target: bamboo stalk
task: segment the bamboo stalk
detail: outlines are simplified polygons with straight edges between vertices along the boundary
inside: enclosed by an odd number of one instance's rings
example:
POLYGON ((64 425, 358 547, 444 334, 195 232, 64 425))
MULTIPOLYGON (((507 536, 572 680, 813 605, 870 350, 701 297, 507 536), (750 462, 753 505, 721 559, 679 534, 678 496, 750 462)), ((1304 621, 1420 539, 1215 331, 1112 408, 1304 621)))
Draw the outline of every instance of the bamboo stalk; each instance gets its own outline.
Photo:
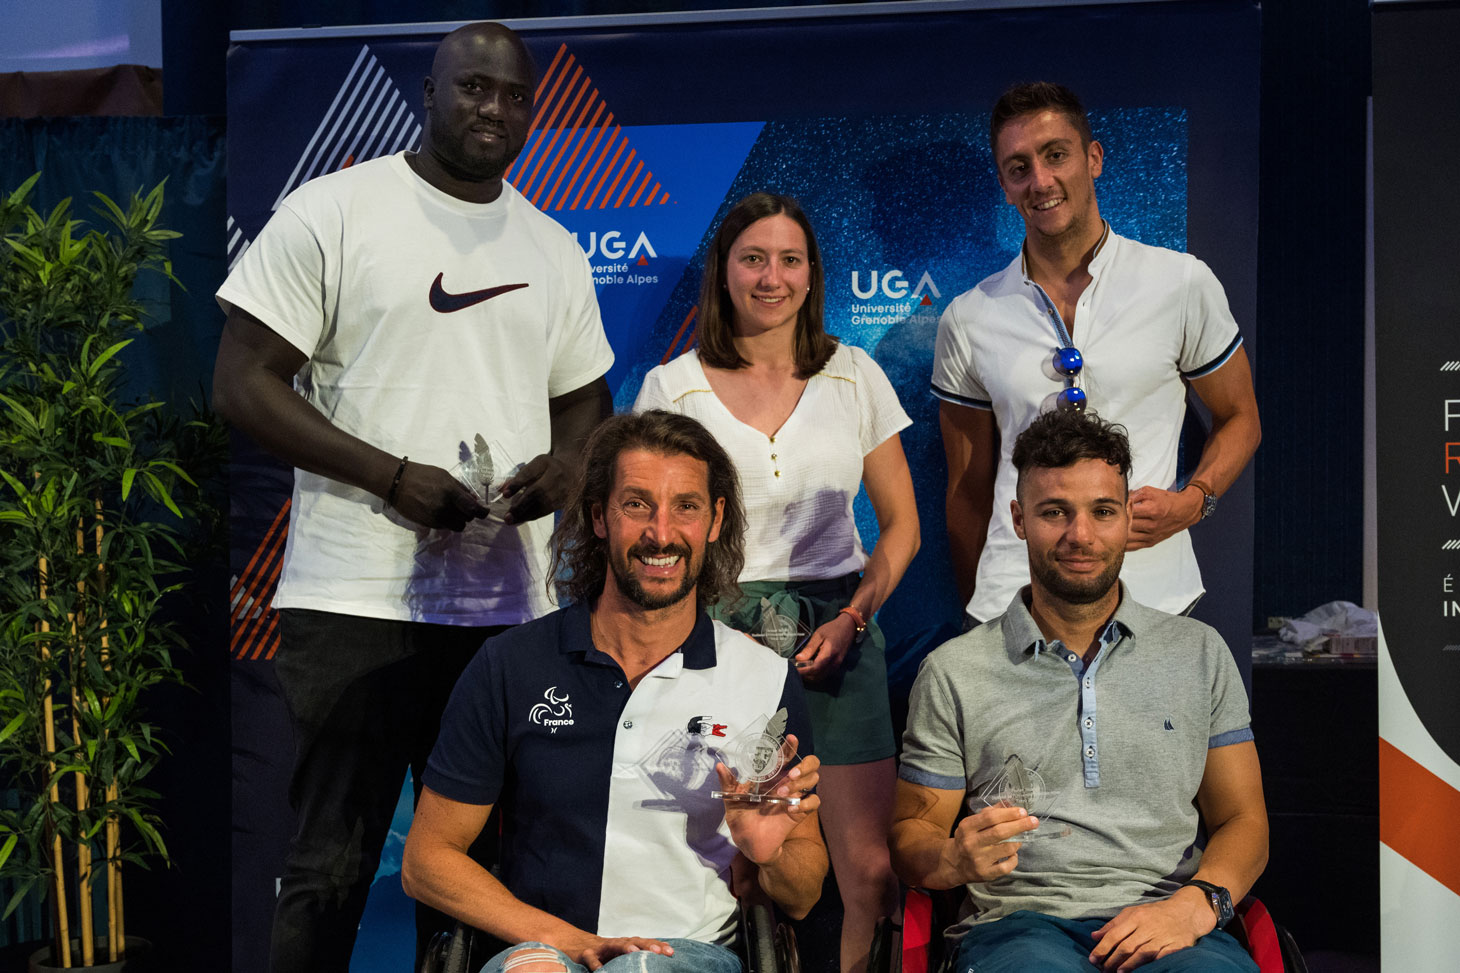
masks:
MULTIPOLYGON (((63 865, 63 850, 60 832, 53 829, 52 852, 57 941, 53 956, 59 956, 63 969, 71 966, 69 934, 69 921, 63 865)), ((55 739, 52 682, 47 673, 44 683, 42 707, 43 713, 43 729, 51 803, 60 804, 59 784, 55 775, 55 739)), ((45 556, 38 558, 40 600, 45 601, 47 597, 48 564, 45 556)), ((43 640, 39 645, 43 671, 47 672, 50 655, 49 644, 43 640)), ((50 631, 48 622, 42 618, 39 631, 44 635, 50 631)))
MULTIPOLYGON (((106 854, 108 950, 110 962, 116 962, 125 955, 125 941, 121 923, 121 896, 119 847, 120 825, 115 811, 109 809, 105 829, 106 854)), ((103 543, 105 537, 101 499, 94 497, 95 513, 95 539, 97 558, 97 604, 102 605, 105 592, 105 564, 102 559, 103 543)), ((99 614, 100 644, 100 658, 104 672, 111 672, 111 664, 105 612, 99 614)), ((110 808, 114 808, 119 792, 115 779, 107 782, 106 799, 110 808)), ((106 706, 108 701, 104 699, 101 705, 106 706)))
MULTIPOLYGON (((91 893, 91 848, 84 836, 77 844, 77 875, 79 930, 83 967, 95 965, 94 930, 91 893)), ((78 632, 84 628, 85 616, 69 612, 72 639, 71 658, 71 721, 74 741, 78 748, 78 753, 82 751, 81 723, 79 717, 84 698, 80 685, 84 668, 84 646, 78 632)), ((78 817, 83 820, 89 803, 89 790, 86 772, 77 769, 74 773, 76 794, 75 800, 78 817)), ((84 523, 78 522, 76 533, 77 555, 85 555, 85 538, 84 523)), ((84 579, 77 579, 78 609, 84 606, 85 586, 84 579)))

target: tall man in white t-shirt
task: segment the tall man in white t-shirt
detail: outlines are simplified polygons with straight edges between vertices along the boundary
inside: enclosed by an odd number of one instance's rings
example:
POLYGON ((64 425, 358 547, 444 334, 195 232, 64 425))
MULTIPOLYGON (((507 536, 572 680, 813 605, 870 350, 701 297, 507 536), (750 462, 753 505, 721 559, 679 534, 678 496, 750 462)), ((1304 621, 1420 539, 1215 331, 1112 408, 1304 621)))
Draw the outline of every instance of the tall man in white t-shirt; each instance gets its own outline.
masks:
POLYGON ((532 118, 536 71, 522 40, 499 24, 463 26, 442 40, 424 84, 426 118, 421 149, 363 163, 309 182, 287 198, 217 294, 228 316, 215 371, 215 406, 228 420, 296 469, 288 545, 274 606, 280 610, 281 647, 275 665, 294 729, 296 752, 289 797, 299 816, 275 911, 270 964, 275 973, 345 971, 406 766, 418 780, 455 678, 487 635, 545 613, 547 515, 564 503, 584 438, 612 406, 604 375, 612 363, 586 258, 566 230, 531 206, 501 176, 523 148, 532 118), (527 461, 505 485, 506 513, 490 515, 484 500, 449 471, 490 443, 495 467, 527 461))
POLYGON ((1204 591, 1187 528, 1213 514, 1219 498, 1246 467, 1261 437, 1250 366, 1223 290, 1209 268, 1195 257, 1121 238, 1100 217, 1094 187, 1104 159, 1079 98, 1065 86, 1042 82, 1014 86, 1001 97, 992 111, 990 138, 999 183, 1027 226, 1024 244, 1008 267, 951 301, 940 322, 932 381, 949 471, 945 510, 955 575, 969 615, 981 621, 1004 611, 1015 591, 1029 581, 1025 546, 1016 535, 1009 513, 1016 478, 1009 456, 1015 438, 1042 410, 1087 406, 1128 429, 1134 455, 1131 529, 1122 579, 1141 603, 1173 614, 1188 611, 1204 591), (1185 481, 1178 481, 1175 463, 1189 385, 1212 414, 1212 429, 1201 455, 1185 481))

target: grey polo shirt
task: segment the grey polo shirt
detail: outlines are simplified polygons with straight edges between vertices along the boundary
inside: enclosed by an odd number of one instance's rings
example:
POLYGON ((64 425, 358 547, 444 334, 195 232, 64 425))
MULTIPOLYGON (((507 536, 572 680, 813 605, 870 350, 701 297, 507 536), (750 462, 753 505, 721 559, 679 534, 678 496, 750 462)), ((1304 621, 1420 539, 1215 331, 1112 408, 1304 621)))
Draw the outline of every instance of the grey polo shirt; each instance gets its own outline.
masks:
POLYGON ((1128 906, 1169 895, 1196 871, 1199 859, 1197 794, 1209 749, 1252 740, 1246 693, 1229 650, 1215 630, 1192 619, 1156 611, 1132 601, 1122 583, 1120 606, 1103 632, 1098 656, 1086 668, 1079 653, 1043 639, 1019 592, 1006 613, 939 647, 926 658, 913 688, 899 774, 906 781, 936 789, 965 791, 975 810, 985 805, 975 795, 999 774, 1008 755, 1016 754, 1060 794, 1049 818, 1071 825, 1070 837, 1024 843, 1016 870, 992 883, 971 883, 954 937, 969 926, 1026 909, 1065 918, 1108 918, 1128 906))

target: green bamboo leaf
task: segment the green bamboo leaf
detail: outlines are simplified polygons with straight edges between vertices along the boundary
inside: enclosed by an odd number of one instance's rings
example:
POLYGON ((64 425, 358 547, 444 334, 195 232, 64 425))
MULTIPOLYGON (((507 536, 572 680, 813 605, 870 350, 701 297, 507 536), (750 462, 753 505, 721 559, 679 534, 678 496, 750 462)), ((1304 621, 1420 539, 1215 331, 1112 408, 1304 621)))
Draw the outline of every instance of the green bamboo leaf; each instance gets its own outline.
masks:
POLYGON ((3 869, 5 863, 9 858, 18 840, 19 835, 12 833, 0 848, 0 869, 3 869))
POLYGON ((170 493, 160 479, 149 470, 145 469, 141 472, 150 485, 149 492, 154 498, 161 502, 176 516, 181 519, 183 516, 180 510, 172 498, 170 493))
POLYGON ((196 487, 197 485, 193 478, 179 466, 174 462, 166 460, 155 460, 152 465, 164 467, 172 472, 190 485, 196 487))
MULTIPOLYGON (((28 711, 23 711, 15 716, 3 729, 0 729, 0 742, 3 742, 14 734, 17 729, 23 724, 29 714, 28 711)), ((3 864, 3 855, 0 855, 0 864, 3 864)))
POLYGON ((132 444, 129 440, 114 436, 106 435, 100 432, 95 432, 92 436, 93 441, 122 448, 130 448, 132 444))
POLYGON ((85 370, 88 377, 94 377, 103 364, 130 344, 136 339, 125 339, 108 348, 98 355, 85 370))
POLYGON ((39 178, 42 173, 38 171, 27 179, 13 192, 9 196, 7 200, 8 204, 14 206, 19 204, 24 201, 39 178))
POLYGON ((28 880, 20 882, 15 892, 7 903, 4 912, 0 916, 0 920, 8 919, 18 906, 29 895, 32 888, 43 876, 37 876, 28 880))
POLYGON ((124 502, 128 499, 135 477, 138 471, 132 468, 128 468, 122 473, 121 498, 124 502))

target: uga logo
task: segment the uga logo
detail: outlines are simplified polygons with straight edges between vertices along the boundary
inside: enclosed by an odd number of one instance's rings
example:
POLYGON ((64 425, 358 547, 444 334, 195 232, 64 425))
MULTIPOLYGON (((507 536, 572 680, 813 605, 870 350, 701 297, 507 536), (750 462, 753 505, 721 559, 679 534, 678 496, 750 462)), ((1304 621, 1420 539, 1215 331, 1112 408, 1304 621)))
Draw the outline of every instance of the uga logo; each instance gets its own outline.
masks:
POLYGON ((547 702, 536 703, 529 712, 529 722, 548 727, 551 734, 555 734, 560 726, 573 726, 572 709, 568 694, 558 695, 556 686, 551 686, 543 693, 547 702))
MULTIPOLYGON (((892 300, 901 300, 909 296, 910 286, 902 271, 896 268, 888 270, 871 270, 868 275, 866 287, 862 287, 861 272, 855 270, 851 272, 851 286, 853 293, 857 298, 864 300, 875 298, 879 290, 885 297, 892 300)), ((941 298, 941 294, 929 272, 925 271, 919 279, 916 287, 911 289, 911 297, 915 299, 922 296, 922 304, 931 304, 930 294, 932 298, 941 298)))
POLYGON ((610 230, 600 235, 597 231, 589 231, 589 243, 584 248, 576 232, 572 234, 575 241, 584 249, 586 256, 591 259, 597 253, 610 260, 616 260, 626 257, 631 260, 642 254, 649 258, 657 258, 657 254, 645 232, 640 232, 631 247, 624 239, 624 235, 617 230, 610 230))

